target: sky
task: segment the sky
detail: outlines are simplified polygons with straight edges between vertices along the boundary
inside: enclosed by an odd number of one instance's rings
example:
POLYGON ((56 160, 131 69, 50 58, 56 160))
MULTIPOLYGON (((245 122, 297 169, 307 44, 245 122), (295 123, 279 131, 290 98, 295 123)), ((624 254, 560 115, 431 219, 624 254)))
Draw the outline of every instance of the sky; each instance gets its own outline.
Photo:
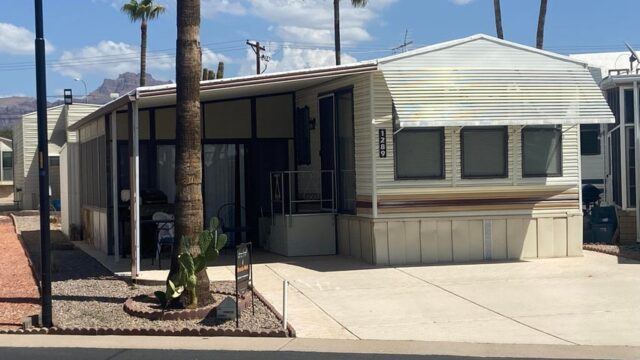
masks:
MULTIPOLYGON (((201 42, 203 50, 203 67, 216 68, 218 61, 225 61, 225 77, 251 74, 255 72, 255 56, 245 40, 258 40, 263 44, 270 59, 264 71, 269 72, 333 65, 333 0, 201 0, 201 42)), ((64 88, 71 88, 76 96, 84 94, 84 85, 77 78, 85 81, 89 92, 98 87, 105 78, 113 78, 125 71, 139 72, 140 23, 132 23, 119 9, 126 0, 44 0, 44 28, 47 45, 47 94, 52 97, 61 95, 64 88)), ((370 0, 365 8, 353 8, 348 0, 342 0, 341 8, 343 63, 377 58, 393 54, 391 49, 403 43, 406 34, 412 48, 482 33, 495 36, 492 0, 370 0)), ((640 49, 635 18, 640 10, 640 0, 549 0, 545 32, 545 49, 565 54, 624 50, 624 40, 640 49)), ((0 4, 0 96, 35 96, 34 38, 34 2, 26 0, 2 0, 0 4)), ((176 0, 155 0, 167 7, 166 13, 149 24, 148 57, 147 69, 155 78, 175 81, 176 0)), ((505 39, 534 47, 540 0, 502 0, 502 19, 505 39)))

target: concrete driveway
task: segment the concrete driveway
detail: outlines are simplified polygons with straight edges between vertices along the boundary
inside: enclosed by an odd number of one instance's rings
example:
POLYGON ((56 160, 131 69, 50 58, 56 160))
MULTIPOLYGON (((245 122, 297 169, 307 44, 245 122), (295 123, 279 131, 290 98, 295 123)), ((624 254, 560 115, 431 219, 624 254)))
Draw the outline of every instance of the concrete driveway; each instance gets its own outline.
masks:
MULTIPOLYGON (((282 281, 289 280, 288 314, 298 336, 307 338, 436 341, 514 344, 560 344, 640 346, 640 262, 584 250, 584 257, 574 258, 538 259, 516 262, 389 267, 374 267, 350 257, 334 256, 290 258, 257 251, 254 257, 254 280, 256 288, 278 309, 282 309, 282 281)), ((228 253, 217 261, 219 265, 207 268, 211 280, 233 280, 233 258, 228 253)), ((165 281, 167 270, 144 270, 141 279, 165 281)))
MULTIPOLYGON (((322 338, 438 341, 524 344, 640 345, 640 262, 619 260, 613 256, 586 251, 583 257, 533 260, 520 262, 429 266, 373 267, 352 258, 336 256, 322 257, 284 258, 266 254, 256 256, 258 264, 254 265, 255 285, 279 310, 282 305, 282 279, 290 282, 288 307, 289 319, 301 337, 322 338)), ((211 279, 232 279, 232 266, 209 267, 211 279)))

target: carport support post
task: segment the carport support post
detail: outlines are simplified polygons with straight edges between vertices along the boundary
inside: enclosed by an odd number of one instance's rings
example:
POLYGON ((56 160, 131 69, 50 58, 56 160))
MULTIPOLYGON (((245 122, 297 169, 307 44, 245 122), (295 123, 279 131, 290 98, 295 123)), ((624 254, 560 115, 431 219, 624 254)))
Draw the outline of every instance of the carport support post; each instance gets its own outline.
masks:
POLYGON ((131 236, 131 280, 134 281, 138 277, 140 270, 140 217, 139 174, 139 124, 138 107, 137 102, 134 101, 128 105, 129 125, 129 141, 130 163, 130 214, 131 236))
POLYGON ((52 327, 51 263, 50 240, 49 197, 49 177, 47 111, 46 82, 45 47, 43 24, 43 13, 42 0, 35 0, 35 27, 36 31, 35 42, 37 102, 37 121, 39 193, 41 261, 41 284, 42 308, 40 325, 44 327, 52 327))
POLYGON ((113 223, 112 228, 114 243, 114 257, 116 262, 119 262, 120 258, 119 235, 119 205, 118 182, 118 154, 117 119, 117 115, 116 111, 113 111, 110 116, 111 128, 111 167, 112 199, 113 214, 112 219, 113 223))
POLYGON ((635 192, 636 203, 635 207, 636 229, 636 242, 640 242, 640 209, 638 205, 640 198, 640 186, 637 185, 640 181, 640 170, 638 167, 640 156, 640 110, 638 105, 639 103, 638 82, 634 80, 633 85, 634 116, 634 136, 635 170, 634 168, 636 183, 635 192))

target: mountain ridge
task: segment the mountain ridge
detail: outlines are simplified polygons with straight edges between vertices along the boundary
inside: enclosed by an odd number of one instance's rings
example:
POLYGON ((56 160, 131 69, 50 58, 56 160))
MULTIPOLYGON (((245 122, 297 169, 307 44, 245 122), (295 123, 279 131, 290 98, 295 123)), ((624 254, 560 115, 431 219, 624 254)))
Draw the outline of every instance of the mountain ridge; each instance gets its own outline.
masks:
MULTIPOLYGON (((85 99, 83 94, 73 94, 73 99, 74 103, 82 103, 86 102, 94 104, 104 104, 112 100, 110 95, 113 93, 124 94, 138 87, 139 85, 139 74, 130 72, 121 73, 116 79, 104 79, 101 85, 97 88, 89 93, 85 99)), ((21 96, 12 96, 8 97, 0 98, 0 129, 12 128, 16 121, 20 119, 22 115, 36 111, 37 106, 35 97, 21 96)), ((168 84, 173 82, 155 79, 151 74, 147 73, 146 78, 146 84, 149 86, 168 84)), ((63 104, 63 100, 59 100, 52 102, 47 102, 47 108, 63 104)))

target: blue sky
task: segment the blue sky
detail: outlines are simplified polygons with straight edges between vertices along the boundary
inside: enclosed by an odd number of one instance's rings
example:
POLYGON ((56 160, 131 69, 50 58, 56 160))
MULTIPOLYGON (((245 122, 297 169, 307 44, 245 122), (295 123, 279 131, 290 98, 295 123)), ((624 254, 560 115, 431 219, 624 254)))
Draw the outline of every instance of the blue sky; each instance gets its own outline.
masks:
MULTIPOLYGON (((256 69, 253 54, 245 44, 246 39, 261 40, 272 59, 267 66, 267 72, 333 64, 332 0, 202 0, 202 20, 201 37, 204 65, 210 67, 224 59, 226 77, 250 74, 256 69)), ((125 0, 44 0, 45 20, 45 36, 48 42, 47 63, 48 95, 61 94, 63 88, 72 88, 75 94, 84 94, 84 87, 73 78, 84 78, 90 91, 99 86, 105 77, 114 78, 120 72, 138 70, 139 24, 133 24, 118 10, 125 0)), ((348 0, 342 0, 343 62, 370 59, 392 54, 390 49, 402 42, 406 29, 415 47, 482 33, 495 35, 492 0, 371 0, 365 9, 352 9, 348 0)), ((640 48, 640 40, 636 34, 635 17, 640 12, 640 0, 549 0, 545 37, 545 49, 565 54, 624 50, 624 40, 640 48)), ((0 1, 0 96, 35 95, 35 78, 33 46, 33 1, 0 1)), ((149 25, 149 72, 159 79, 174 80, 176 0, 156 0, 168 6, 168 12, 149 25)), ((534 45, 539 0, 501 0, 505 39, 528 45, 534 45)))

